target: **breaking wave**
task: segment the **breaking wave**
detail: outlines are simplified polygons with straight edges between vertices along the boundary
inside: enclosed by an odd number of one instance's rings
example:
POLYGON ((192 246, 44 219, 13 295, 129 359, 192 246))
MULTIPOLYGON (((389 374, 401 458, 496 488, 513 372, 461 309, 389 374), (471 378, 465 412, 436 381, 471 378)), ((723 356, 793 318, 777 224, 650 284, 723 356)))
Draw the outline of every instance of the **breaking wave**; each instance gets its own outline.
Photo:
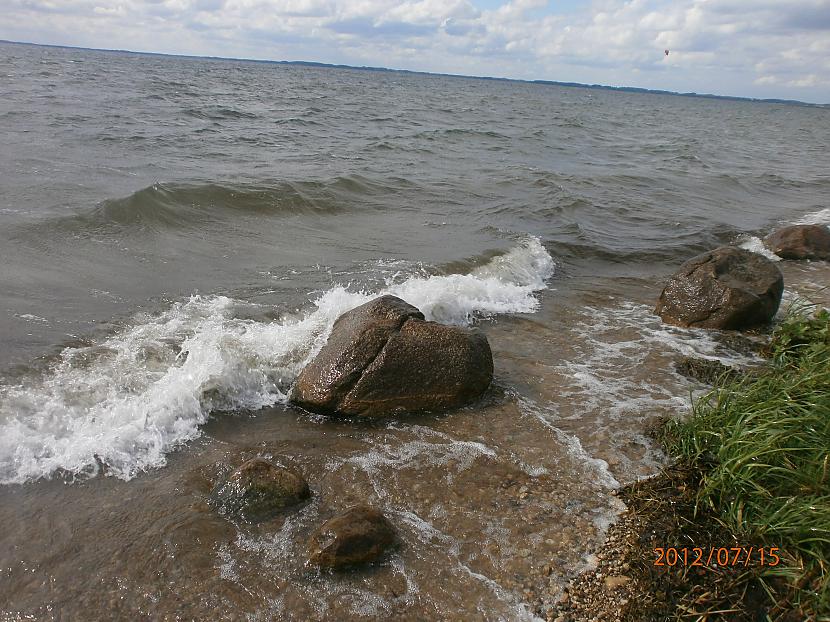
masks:
POLYGON ((128 480, 142 471, 165 465, 167 452, 200 435, 200 427, 214 411, 257 409, 285 401, 291 383, 305 363, 322 347, 337 316, 384 292, 396 295, 420 308, 428 319, 462 325, 493 314, 534 312, 539 304, 533 293, 546 288, 546 280, 553 274, 554 262, 539 240, 533 237, 467 274, 414 276, 375 292, 351 291, 346 286, 334 286, 313 301, 313 309, 269 323, 239 317, 243 303, 223 296, 205 297, 195 296, 157 316, 138 318, 135 325, 94 346, 66 348, 47 374, 13 385, 0 386, 0 483, 21 483, 61 473, 84 477, 103 472, 128 480))
POLYGON ((800 218, 795 220, 793 224, 819 224, 830 225, 830 208, 826 208, 809 213, 800 218))
POLYGON ((775 262, 781 261, 781 258, 765 246, 764 241, 755 236, 748 235, 740 236, 737 241, 740 248, 759 254, 775 262))

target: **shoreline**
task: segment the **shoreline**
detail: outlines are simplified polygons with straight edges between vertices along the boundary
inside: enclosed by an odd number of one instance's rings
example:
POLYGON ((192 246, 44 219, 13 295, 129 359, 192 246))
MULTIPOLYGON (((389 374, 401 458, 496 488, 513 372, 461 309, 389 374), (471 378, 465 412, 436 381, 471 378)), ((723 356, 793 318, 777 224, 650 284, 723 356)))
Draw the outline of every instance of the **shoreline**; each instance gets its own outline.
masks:
POLYGON ((830 373, 828 312, 815 303, 807 308, 820 310, 808 315, 805 308, 791 310, 776 326, 762 352, 768 359, 762 367, 738 369, 698 358, 699 366, 683 361, 684 374, 713 388, 696 399, 689 417, 660 419, 646 432, 670 457, 670 462, 658 474, 623 487, 616 493, 627 508, 609 529, 605 542, 596 555, 597 566, 572 578, 552 608, 535 612, 548 622, 635 622, 645 620, 718 619, 783 622, 829 620, 828 581, 826 525, 809 523, 799 529, 798 516, 783 514, 774 507, 783 500, 784 508, 804 495, 819 495, 798 514, 827 511, 826 471, 815 476, 815 494, 796 479, 810 470, 811 445, 773 449, 774 454, 786 453, 785 468, 793 472, 785 477, 784 488, 771 493, 762 487, 769 472, 782 470, 764 452, 784 427, 805 428, 818 438, 812 442, 821 453, 822 431, 813 424, 814 417, 826 418, 826 405, 808 392, 806 397, 789 391, 806 383, 821 395, 827 386, 823 375, 830 373), (746 491, 739 486, 745 482, 733 479, 712 501, 723 452, 694 453, 686 444, 705 445, 708 436, 740 440, 736 443, 761 458, 759 475, 746 491), (784 401, 760 402, 757 416, 753 406, 741 408, 740 403, 756 396, 757 387, 775 386, 784 385, 784 401), (739 423, 716 429, 707 418, 729 412, 731 399, 739 401, 739 423), (744 420, 760 416, 774 425, 772 432, 755 423, 771 439, 754 437, 743 428, 744 420), (752 497, 760 487, 770 498, 753 508, 752 497), (747 505, 736 517, 729 514, 735 504, 747 505), (810 383, 809 375, 814 369, 820 380, 810 383), (725 496, 728 504, 716 502, 725 496), (766 510, 776 519, 767 519, 766 510))

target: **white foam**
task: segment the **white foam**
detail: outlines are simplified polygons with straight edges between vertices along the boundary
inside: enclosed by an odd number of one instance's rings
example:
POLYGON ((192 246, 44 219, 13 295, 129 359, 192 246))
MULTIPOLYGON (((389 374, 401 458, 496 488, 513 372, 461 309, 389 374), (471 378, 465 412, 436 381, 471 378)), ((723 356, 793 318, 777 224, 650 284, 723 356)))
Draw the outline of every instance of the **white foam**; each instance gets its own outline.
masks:
POLYGON ((775 262, 781 261, 780 257, 766 247, 761 239, 757 237, 748 235, 743 235, 738 240, 740 248, 759 254, 775 262))
POLYGON ((830 208, 825 208, 814 212, 810 213, 794 221, 793 224, 819 224, 830 225, 830 208))
POLYGON ((577 463, 582 465, 589 470, 592 479, 608 490, 620 488, 620 484, 610 471, 606 461, 592 456, 584 448, 579 438, 562 430, 554 425, 541 407, 529 399, 516 395, 515 398, 522 411, 529 414, 535 418, 544 426, 553 432, 557 439, 569 454, 576 459, 577 463))
POLYGON ((398 296, 419 308, 429 320, 458 324, 468 324, 474 316, 491 316, 497 314, 534 312, 538 307, 538 300, 533 296, 535 292, 546 288, 546 282, 553 274, 554 262, 538 239, 532 236, 526 242, 503 255, 495 257, 487 264, 475 270, 470 274, 410 278, 399 284, 392 285, 384 292, 398 296))
MULTIPOLYGON (((575 456, 585 452, 587 462, 596 445, 594 438, 614 438, 615 447, 639 447, 635 463, 622 451, 615 451, 614 476, 623 483, 656 470, 664 460, 662 453, 641 435, 643 423, 660 415, 677 415, 690 411, 693 397, 687 380, 673 368, 680 355, 719 361, 727 365, 743 366, 757 364, 759 357, 734 350, 718 338, 717 333, 701 329, 686 329, 663 324, 648 305, 626 302, 610 307, 584 307, 584 318, 571 328, 575 336, 571 352, 553 367, 562 379, 557 391, 558 399, 580 406, 563 414, 543 403, 536 412, 526 403, 522 403, 524 411, 537 415, 557 429, 593 430, 592 434, 582 435, 580 443, 570 441, 569 448, 575 456), (576 428, 571 420, 582 421, 576 428)), ((603 460, 592 464, 601 475, 608 470, 603 460)), ((559 440, 568 445, 569 438, 559 440)))
POLYGON ((562 361, 557 367, 571 380, 572 387, 563 389, 560 395, 582 399, 586 409, 604 411, 606 419, 614 421, 630 418, 634 413, 649 413, 659 409, 677 412, 687 411, 691 405, 687 384, 671 367, 673 354, 715 360, 727 365, 745 366, 758 362, 758 357, 737 352, 720 342, 712 332, 701 329, 685 329, 661 323, 648 306, 627 302, 610 309, 585 307, 586 319, 575 326, 574 331, 581 337, 575 342, 578 355, 575 359, 562 361), (658 356, 665 360, 664 365, 668 372, 666 377, 632 375, 630 370, 640 368, 649 356, 658 356), (673 376, 678 382, 672 382, 673 376))
MULTIPOLYGON (((383 468, 398 470, 406 468, 426 468, 446 465, 451 462, 455 465, 455 473, 459 473, 468 469, 481 457, 496 458, 495 450, 479 442, 452 440, 446 443, 432 443, 421 441, 410 441, 394 447, 389 445, 377 445, 368 452, 350 457, 345 462, 357 465, 370 475, 374 475, 383 468)), ((453 483, 453 472, 448 470, 445 476, 448 485, 453 483)), ((386 496, 385 492, 375 489, 380 497, 386 496)))
MULTIPOLYGON (((442 552, 447 554, 448 560, 455 563, 456 569, 454 575, 458 577, 464 573, 490 591, 494 598, 508 608, 511 620, 521 620, 534 621, 541 620, 530 612, 526 605, 518 601, 516 595, 503 587, 499 583, 483 574, 475 571, 462 560, 460 542, 437 528, 430 522, 410 511, 401 510, 394 513, 401 523, 406 523, 412 530, 420 542, 426 545, 439 545, 442 552)), ((485 550, 484 554, 492 559, 489 552, 485 550)), ((510 533, 505 530, 503 533, 510 533)))
POLYGON ((217 550, 217 557, 218 563, 216 567, 219 571, 220 577, 224 580, 239 583, 240 579, 236 561, 231 552, 229 545, 226 543, 222 543, 217 550))
POLYGON ((107 474, 129 480, 141 471, 165 465, 167 452, 200 434, 199 428, 214 410, 257 409, 286 400, 287 390, 301 368, 322 347, 337 317, 383 292, 397 295, 420 308, 428 319, 457 324, 469 323, 474 317, 534 311, 538 305, 533 293, 546 287, 545 281, 553 274, 554 262, 537 238, 532 238, 468 275, 413 276, 377 292, 355 292, 339 285, 320 295, 309 312, 268 324, 235 317, 235 308, 242 303, 223 297, 194 297, 157 317, 141 317, 134 327, 117 334, 95 347, 67 348, 48 374, 13 386, 0 386, 0 483, 19 483, 49 476, 60 470, 77 475, 94 475, 105 465, 107 474))

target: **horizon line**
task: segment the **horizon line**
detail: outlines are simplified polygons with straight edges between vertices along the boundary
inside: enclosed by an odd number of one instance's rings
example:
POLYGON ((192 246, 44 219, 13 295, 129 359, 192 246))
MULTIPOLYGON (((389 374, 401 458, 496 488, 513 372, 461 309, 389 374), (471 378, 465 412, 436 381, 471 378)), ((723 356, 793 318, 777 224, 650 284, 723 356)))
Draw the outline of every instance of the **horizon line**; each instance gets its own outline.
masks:
POLYGON ((760 98, 732 95, 722 95, 711 93, 686 92, 631 86, 621 86, 541 79, 526 79, 462 74, 393 68, 377 66, 363 66, 303 60, 281 60, 175 53, 139 51, 133 50, 40 43, 0 39, 0 43, 52 48, 178 58, 199 59, 317 67, 326 68, 438 76, 443 77, 561 86, 567 88, 582 88, 641 94, 666 95, 693 98, 751 102, 755 103, 793 105, 825 109, 830 108, 830 103, 816 103, 793 99, 773 98, 760 98))

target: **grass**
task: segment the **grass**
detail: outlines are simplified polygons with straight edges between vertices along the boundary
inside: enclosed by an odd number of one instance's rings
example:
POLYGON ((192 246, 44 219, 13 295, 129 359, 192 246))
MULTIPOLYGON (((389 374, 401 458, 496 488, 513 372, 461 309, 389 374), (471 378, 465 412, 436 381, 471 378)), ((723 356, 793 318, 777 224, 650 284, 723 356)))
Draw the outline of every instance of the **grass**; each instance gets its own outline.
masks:
POLYGON ((766 617, 773 620, 802 615, 801 619, 830 620, 830 313, 801 307, 792 309, 774 331, 767 352, 771 362, 764 372, 743 375, 723 374, 711 392, 696 401, 691 418, 668 422, 662 432, 662 442, 678 464, 696 474, 695 512, 712 516, 739 539, 781 549, 783 562, 775 567, 763 567, 756 573, 767 595, 766 617))

